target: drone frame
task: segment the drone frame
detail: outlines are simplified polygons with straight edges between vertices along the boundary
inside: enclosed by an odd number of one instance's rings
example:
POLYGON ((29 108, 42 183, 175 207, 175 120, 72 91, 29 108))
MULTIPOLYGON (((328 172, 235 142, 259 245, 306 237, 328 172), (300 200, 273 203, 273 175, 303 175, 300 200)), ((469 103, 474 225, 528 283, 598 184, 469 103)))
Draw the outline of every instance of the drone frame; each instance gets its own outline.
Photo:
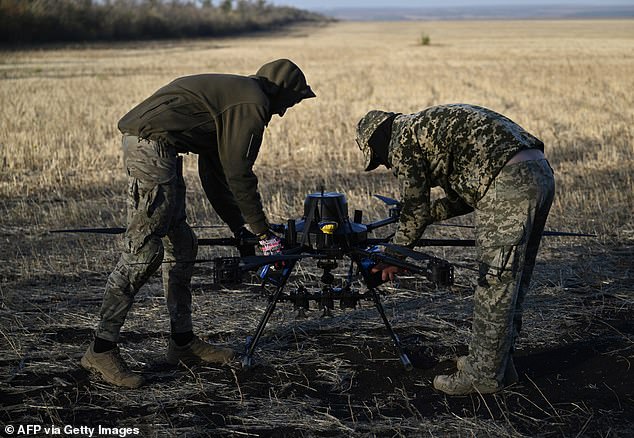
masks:
MULTIPOLYGON (((391 208, 390 217, 366 225, 361 223, 362 211, 355 210, 354 221, 350 221, 345 208, 345 197, 338 192, 308 194, 303 218, 299 220, 289 220, 283 228, 286 248, 283 254, 271 256, 233 257, 214 258, 214 279, 218 282, 240 282, 244 271, 259 267, 258 273, 263 291, 268 285, 276 288, 268 296, 269 302, 252 336, 248 336, 242 364, 245 368, 253 367, 255 350, 279 301, 292 301, 301 314, 308 308, 309 299, 319 301, 325 315, 329 315, 335 299, 339 299, 342 307, 356 307, 357 302, 363 299, 372 300, 397 350, 401 361, 406 370, 412 370, 412 364, 399 338, 388 319, 380 297, 381 272, 371 272, 377 264, 394 265, 413 273, 423 274, 433 283, 440 285, 451 285, 454 279, 453 268, 449 262, 424 253, 411 251, 406 256, 416 255, 415 260, 427 262, 427 267, 405 261, 398 249, 386 244, 388 238, 367 238, 368 232, 398 221, 400 210, 400 204, 379 196, 387 205, 397 205, 391 208), (303 258, 318 259, 317 266, 324 270, 321 280, 324 285, 321 293, 308 294, 300 289, 294 294, 284 294, 284 289, 298 261, 303 258), (340 288, 332 288, 334 277, 330 272, 344 258, 351 260, 345 285, 340 288), (355 267, 367 289, 365 294, 351 291, 355 267), (378 250, 379 245, 386 245, 388 250, 395 249, 394 255, 378 250)), ((281 231, 283 227, 277 226, 277 232, 281 231)))

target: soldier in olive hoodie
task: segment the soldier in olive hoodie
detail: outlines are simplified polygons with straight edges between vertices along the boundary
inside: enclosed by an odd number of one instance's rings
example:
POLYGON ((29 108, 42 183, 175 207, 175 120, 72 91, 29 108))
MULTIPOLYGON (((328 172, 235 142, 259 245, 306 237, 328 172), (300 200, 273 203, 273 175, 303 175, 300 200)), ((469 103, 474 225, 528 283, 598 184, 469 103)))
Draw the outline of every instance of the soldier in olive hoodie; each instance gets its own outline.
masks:
POLYGON ((266 255, 281 251, 281 240, 270 231, 257 188, 257 178, 252 169, 258 154, 265 128, 274 114, 283 115, 286 110, 304 99, 315 97, 301 70, 292 61, 281 59, 265 64, 251 77, 226 74, 202 74, 178 78, 157 91, 124 116, 118 126, 123 135, 124 162, 129 176, 128 199, 128 224, 124 239, 125 247, 118 263, 108 279, 94 340, 81 360, 82 366, 98 373, 108 382, 122 387, 138 387, 145 383, 141 375, 131 372, 121 357, 117 345, 120 331, 137 291, 160 266, 164 258, 176 262, 163 264, 163 284, 170 316, 171 334, 167 355, 168 363, 200 361, 221 363, 230 360, 235 353, 230 349, 213 347, 199 339, 192 331, 190 282, 197 251, 196 237, 186 221, 185 208, 185 185, 183 179, 181 153, 198 153, 199 176, 206 195, 216 212, 238 238, 250 235, 245 224, 259 237, 261 248, 266 255))

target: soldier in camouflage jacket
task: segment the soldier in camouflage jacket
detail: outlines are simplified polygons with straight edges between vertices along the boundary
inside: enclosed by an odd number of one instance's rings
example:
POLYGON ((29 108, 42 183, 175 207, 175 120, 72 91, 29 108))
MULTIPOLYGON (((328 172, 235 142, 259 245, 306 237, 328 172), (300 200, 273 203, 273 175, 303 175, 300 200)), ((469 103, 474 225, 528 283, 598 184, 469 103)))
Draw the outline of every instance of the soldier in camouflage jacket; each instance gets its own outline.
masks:
MULTIPOLYGON (((457 360, 458 371, 451 375, 439 375, 434 380, 434 388, 453 395, 466 394, 472 392, 493 393, 518 380, 512 357, 513 345, 521 327, 523 301, 529 286, 541 237, 554 194, 554 179, 552 171, 543 154, 544 144, 511 120, 489 109, 467 104, 451 104, 431 107, 413 115, 372 110, 360 120, 357 127, 357 142, 364 155, 366 171, 382 165, 392 169, 401 186, 402 212, 393 243, 413 248, 429 224, 475 211, 477 253, 479 268, 478 286, 475 293, 472 332, 469 354, 457 360), (434 187, 441 187, 446 195, 431 202, 430 190, 434 187)), ((383 279, 392 279, 399 269, 391 266, 377 266, 375 270, 383 270, 383 279)))

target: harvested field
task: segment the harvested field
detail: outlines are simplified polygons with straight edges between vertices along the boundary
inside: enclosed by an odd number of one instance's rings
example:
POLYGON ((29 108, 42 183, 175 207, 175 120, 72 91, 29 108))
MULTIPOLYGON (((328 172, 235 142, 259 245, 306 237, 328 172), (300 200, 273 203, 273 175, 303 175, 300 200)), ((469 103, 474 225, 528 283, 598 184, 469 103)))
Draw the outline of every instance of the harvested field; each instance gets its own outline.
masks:
MULTIPOLYGON (((221 39, 61 47, 0 52, 0 291, 0 421, 2 428, 21 425, 138 428, 140 436, 510 436, 625 437, 634 431, 634 273, 634 192, 631 181, 634 174, 634 21, 543 21, 351 23, 299 28, 284 34, 221 39), (271 120, 256 167, 266 211, 274 223, 301 216, 305 195, 321 187, 346 194, 351 209, 362 209, 368 221, 384 217, 386 209, 372 194, 399 197, 395 180, 388 171, 364 172, 354 138, 355 121, 372 108, 412 113, 430 105, 452 102, 480 104, 505 114, 542 139, 557 179, 557 194, 547 229, 596 233, 598 238, 545 238, 526 306, 524 329, 515 356, 521 382, 496 395, 447 397, 431 389, 434 375, 452 370, 469 341, 475 273, 457 267, 455 287, 438 289, 411 275, 384 286, 387 315, 414 359, 415 370, 405 372, 377 313, 370 302, 323 319, 315 309, 299 320, 291 304, 278 305, 257 351, 258 366, 170 368, 162 360, 169 335, 169 322, 159 274, 142 289, 124 327, 122 349, 131 366, 145 375, 150 384, 138 390, 119 390, 92 378, 78 364, 97 322, 104 284, 118 257, 118 236, 49 234, 49 229, 122 226, 125 218, 125 182, 116 123, 127 110, 174 77, 202 72, 254 73, 261 64, 283 56, 301 66, 318 96, 271 120), (431 37, 430 46, 418 45, 422 32, 431 37)), ((195 330, 208 340, 243 350, 246 337, 252 335, 266 305, 253 279, 237 289, 212 285, 210 264, 197 264, 193 281, 195 330)), ((195 156, 185 156, 189 219, 193 225, 219 224, 197 181, 195 156)), ((450 248, 429 251, 469 268, 473 263, 474 250, 450 248)), ((321 272, 304 262, 290 286, 315 284, 321 272)), ((436 227, 427 236, 471 238, 469 229, 436 227)), ((201 258, 232 254, 232 249, 201 249, 201 258)), ((225 236, 228 229, 200 229, 199 237, 225 236)), ((454 223, 471 224, 471 215, 454 223)))

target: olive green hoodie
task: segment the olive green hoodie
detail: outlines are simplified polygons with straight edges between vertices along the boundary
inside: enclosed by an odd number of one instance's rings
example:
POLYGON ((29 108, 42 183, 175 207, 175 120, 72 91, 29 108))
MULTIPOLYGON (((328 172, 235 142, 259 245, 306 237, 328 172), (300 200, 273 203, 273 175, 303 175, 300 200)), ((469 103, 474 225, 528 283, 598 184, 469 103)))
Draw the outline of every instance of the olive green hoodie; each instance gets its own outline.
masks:
POLYGON ((258 155, 264 131, 273 114, 283 115, 284 111, 305 98, 315 97, 299 67, 285 58, 264 64, 253 77, 224 74, 204 74, 182 77, 175 80, 161 88, 126 114, 119 122, 118 127, 121 132, 173 145, 179 152, 199 154, 199 173, 206 195, 219 216, 236 232, 246 221, 254 233, 267 231, 268 226, 257 187, 257 178, 251 169, 258 155))

